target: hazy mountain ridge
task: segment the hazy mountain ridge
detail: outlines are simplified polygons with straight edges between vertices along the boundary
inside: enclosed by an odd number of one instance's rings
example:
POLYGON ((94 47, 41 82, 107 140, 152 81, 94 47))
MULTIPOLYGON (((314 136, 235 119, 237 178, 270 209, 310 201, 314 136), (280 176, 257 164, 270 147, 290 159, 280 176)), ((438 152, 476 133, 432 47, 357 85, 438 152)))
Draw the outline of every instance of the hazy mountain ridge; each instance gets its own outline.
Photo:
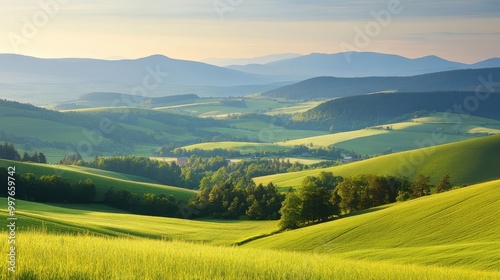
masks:
POLYGON ((487 68, 483 69, 477 69, 457 70, 433 73, 406 77, 373 77, 351 78, 325 77, 319 77, 306 80, 262 93, 261 95, 276 98, 283 98, 299 100, 319 98, 335 98, 386 91, 403 92, 420 92, 443 91, 475 91, 478 86, 482 86, 481 90, 489 90, 484 87, 483 82, 492 83, 488 87, 500 88, 496 81, 500 75, 500 68, 487 68))
POLYGON ((149 83, 183 85, 224 86, 259 84, 265 84, 273 81, 265 76, 243 73, 233 70, 198 62, 174 59, 159 55, 155 55, 133 60, 117 60, 113 61, 107 60, 76 58, 46 59, 10 54, 0 54, 0 82, 7 83, 48 82, 54 83, 83 82, 117 82, 142 83, 147 75, 151 76, 149 83))
POLYGON ((305 79, 313 77, 324 76, 347 77, 390 76, 409 76, 442 71, 491 67, 500 67, 500 58, 494 58, 471 64, 449 61, 433 55, 412 59, 397 55, 386 54, 367 52, 347 52, 345 53, 328 54, 314 53, 294 58, 277 61, 265 64, 254 64, 239 66, 235 65, 227 67, 231 69, 249 73, 258 73, 263 75, 286 76, 290 78, 301 78, 305 79))

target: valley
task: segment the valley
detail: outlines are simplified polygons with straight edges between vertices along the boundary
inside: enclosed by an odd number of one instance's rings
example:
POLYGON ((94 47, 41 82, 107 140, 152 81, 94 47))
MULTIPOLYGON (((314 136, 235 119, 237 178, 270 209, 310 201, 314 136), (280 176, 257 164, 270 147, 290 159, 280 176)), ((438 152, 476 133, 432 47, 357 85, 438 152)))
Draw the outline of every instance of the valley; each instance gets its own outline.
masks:
MULTIPOLYGON (((499 209, 500 165, 500 92, 497 83, 478 86, 480 77, 495 81, 499 73, 495 60, 473 64, 448 63, 432 56, 414 60, 382 54, 361 53, 352 59, 391 61, 407 76, 352 77, 352 73, 394 73, 388 68, 359 70, 351 64, 343 76, 319 77, 318 73, 337 73, 335 69, 287 69, 301 61, 305 65, 320 60, 339 60, 339 56, 315 54, 255 65, 221 67, 158 56, 132 60, 109 61, 78 59, 47 60, 0 54, 0 60, 11 61, 14 71, 0 80, 0 97, 9 83, 16 82, 14 93, 20 91, 29 76, 23 66, 28 64, 53 69, 44 76, 34 70, 31 84, 42 83, 35 93, 0 100, 0 179, 9 186, 1 191, 0 204, 12 206, 0 208, 0 218, 16 217, 17 279, 134 279, 138 274, 145 279, 495 279, 500 277, 499 209), (176 70, 160 86, 146 95, 135 95, 126 90, 128 84, 138 84, 137 75, 152 65, 176 70), (439 65, 440 72, 429 71, 422 62, 439 65), (86 84, 98 74, 107 83, 86 84), (41 94, 49 87, 57 89, 49 95, 41 94), (70 65, 86 65, 88 72, 70 65)), ((12 250, 7 242, 0 242, 2 252, 12 250)), ((0 273, 2 280, 11 277, 7 268, 0 273)))

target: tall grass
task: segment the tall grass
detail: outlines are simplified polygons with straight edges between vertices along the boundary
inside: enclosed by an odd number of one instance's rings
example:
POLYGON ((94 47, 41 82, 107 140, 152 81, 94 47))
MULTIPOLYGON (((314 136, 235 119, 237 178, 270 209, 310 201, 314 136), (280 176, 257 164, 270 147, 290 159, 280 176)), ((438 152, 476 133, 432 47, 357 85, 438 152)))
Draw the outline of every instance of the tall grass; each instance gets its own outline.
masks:
MULTIPOLYGON (((499 272, 486 272, 463 269, 453 269, 412 265, 399 265, 388 262, 360 261, 349 260, 330 255, 242 248, 238 247, 225 247, 156 240, 100 237, 85 235, 78 236, 55 235, 35 231, 18 234, 18 261, 14 279, 175 279, 385 279, 493 279, 500 276, 499 272)), ((2 261, 1 279, 11 279, 12 277, 6 269, 7 263, 2 261)), ((7 242, 1 242, 0 249, 3 253, 7 250, 7 242)))

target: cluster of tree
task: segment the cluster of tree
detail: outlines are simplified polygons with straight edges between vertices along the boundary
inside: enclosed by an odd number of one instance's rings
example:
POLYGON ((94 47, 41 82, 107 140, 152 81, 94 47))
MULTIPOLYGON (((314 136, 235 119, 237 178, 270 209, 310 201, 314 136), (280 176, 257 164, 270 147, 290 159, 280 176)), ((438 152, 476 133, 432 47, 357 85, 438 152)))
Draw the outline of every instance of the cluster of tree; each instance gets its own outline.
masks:
POLYGON ((226 106, 227 106, 239 108, 246 108, 248 107, 244 99, 232 99, 228 98, 230 99, 225 99, 219 102, 223 105, 226 106))
MULTIPOLYGON (((335 177, 332 173, 323 172, 317 177, 306 177, 298 193, 290 190, 287 194, 280 211, 281 215, 280 225, 281 229, 293 229, 314 222, 326 220, 341 214, 343 215, 362 210, 398 201, 403 201, 429 195, 433 186, 430 182, 430 176, 419 175, 413 183, 406 178, 390 176, 360 175, 348 178, 335 177)), ((450 177, 446 174, 436 186, 436 192, 443 192, 451 189, 450 177)))
POLYGON ((167 196, 163 194, 157 195, 149 193, 143 194, 132 193, 127 190, 115 190, 111 188, 107 190, 104 196, 104 203, 110 206, 127 211, 132 213, 146 215, 169 217, 181 217, 179 209, 179 205, 176 201, 173 195, 167 196))
POLYGON ((47 163, 47 160, 45 155, 43 154, 45 153, 35 151, 33 155, 30 155, 25 151, 21 159, 21 161, 26 162, 43 163, 47 163))
POLYGON ((46 157, 45 157, 44 153, 35 151, 33 155, 30 156, 27 152, 26 150, 21 158, 20 154, 19 153, 12 143, 9 143, 5 142, 4 144, 0 144, 0 158, 11 160, 27 162, 43 163, 47 163, 46 157))
MULTIPOLYGON (((305 156, 309 156, 331 160, 339 160, 346 156, 359 157, 354 152, 339 148, 337 148, 332 145, 325 147, 314 147, 312 143, 308 145, 299 145, 295 146, 290 149, 274 151, 256 151, 251 154, 242 154, 237 150, 233 150, 218 148, 211 150, 198 149, 198 148, 189 150, 182 148, 176 148, 167 152, 168 147, 173 147, 170 145, 160 148, 157 152, 158 155, 167 156, 188 157, 192 155, 207 157, 222 156, 228 158, 237 158, 260 157, 286 157, 305 156)), ((285 143, 288 140, 284 140, 285 143)))
POLYGON ((130 156, 96 157, 92 160, 87 162, 83 160, 80 154, 76 153, 64 157, 59 163, 67 165, 78 165, 122 173, 145 177, 152 179, 163 184, 172 185, 192 189, 199 189, 210 184, 221 183, 220 181, 213 182, 212 178, 215 173, 220 174, 224 174, 223 177, 232 178, 233 182, 245 182, 243 184, 247 184, 254 177, 290 172, 299 171, 309 168, 308 166, 298 163, 292 163, 288 160, 270 159, 260 159, 246 160, 229 164, 228 160, 221 156, 217 156, 206 158, 193 155, 189 157, 186 164, 181 167, 174 162, 161 162, 144 157, 130 156))
POLYGON ((339 176, 335 176, 330 172, 322 172, 316 177, 309 176, 305 178, 298 193, 291 189, 288 192, 280 210, 281 218, 279 224, 281 229, 294 229, 306 224, 327 220, 339 214, 338 200, 338 196, 335 191, 338 185, 343 182, 343 178, 339 176))
POLYGON ((157 155, 165 156, 188 157, 194 155, 205 157, 209 157, 222 156, 228 158, 240 158, 245 156, 241 154, 238 150, 232 150, 217 148, 210 150, 201 149, 197 148, 188 150, 183 148, 178 148, 168 151, 162 147, 157 151, 157 155))
POLYGON ((240 219, 263 220, 276 220, 280 218, 279 211, 284 197, 275 186, 271 183, 266 186, 251 184, 244 186, 240 186, 232 182, 229 177, 223 183, 219 183, 202 188, 194 198, 190 200, 188 205, 194 208, 198 217, 207 217, 227 219, 240 219))
MULTIPOLYGON (((90 203, 94 202, 96 192, 96 188, 93 182, 89 179, 85 181, 78 181, 70 184, 67 179, 62 178, 55 175, 45 175, 38 178, 33 173, 18 174, 15 176, 16 182, 16 198, 38 202, 53 202, 76 203, 90 203)), ((0 166, 0 180, 7 182, 7 170, 0 166)), ((7 188, 2 188, 0 193, 3 197, 7 195, 7 188)))
POLYGON ((4 159, 20 161, 21 158, 18 152, 12 143, 5 143, 4 144, 0 144, 0 158, 4 159))
POLYGON ((96 157, 92 160, 88 162, 78 161, 79 164, 89 167, 133 175, 146 177, 167 185, 182 186, 184 185, 181 180, 181 168, 174 162, 162 162, 150 159, 146 157, 130 156, 114 156, 112 157, 96 157))

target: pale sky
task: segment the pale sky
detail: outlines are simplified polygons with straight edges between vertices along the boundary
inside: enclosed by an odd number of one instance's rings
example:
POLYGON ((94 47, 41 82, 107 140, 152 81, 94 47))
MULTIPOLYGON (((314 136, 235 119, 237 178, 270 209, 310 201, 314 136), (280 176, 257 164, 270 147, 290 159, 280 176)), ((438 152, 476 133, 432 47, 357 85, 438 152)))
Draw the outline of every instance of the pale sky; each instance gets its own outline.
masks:
POLYGON ((141 0, 1 0, 0 5, 0 53, 16 53, 40 57, 75 57, 98 58, 120 57, 135 58, 158 54, 180 59, 199 60, 211 57, 226 58, 242 58, 284 53, 335 53, 347 50, 367 51, 396 54, 414 58, 429 55, 437 55, 446 59, 470 63, 493 57, 500 57, 500 1, 496 0, 341 0, 331 1, 311 0, 307 1, 289 0, 141 0), (376 21, 377 14, 383 15, 381 22, 376 21), (45 8, 39 3, 50 3, 45 8))

